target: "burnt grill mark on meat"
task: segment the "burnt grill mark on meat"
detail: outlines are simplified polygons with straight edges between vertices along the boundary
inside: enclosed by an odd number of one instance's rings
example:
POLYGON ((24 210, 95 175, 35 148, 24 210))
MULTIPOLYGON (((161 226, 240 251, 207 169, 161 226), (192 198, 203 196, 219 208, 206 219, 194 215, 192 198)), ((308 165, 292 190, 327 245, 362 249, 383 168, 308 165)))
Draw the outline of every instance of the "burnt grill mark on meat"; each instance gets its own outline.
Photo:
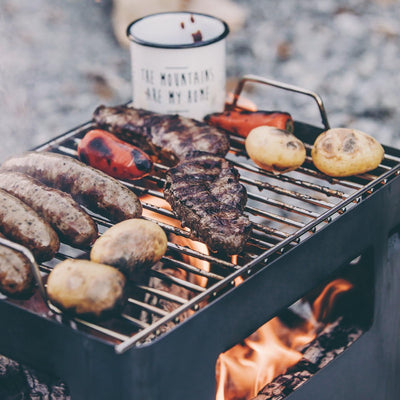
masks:
POLYGON ((239 174, 227 160, 210 154, 197 153, 196 156, 182 162, 167 172, 164 194, 166 199, 171 205, 174 211, 182 221, 182 225, 190 228, 193 235, 207 244, 211 250, 229 254, 237 254, 241 252, 250 234, 251 224, 247 216, 243 215, 243 211, 247 198, 246 190, 238 181, 239 174))

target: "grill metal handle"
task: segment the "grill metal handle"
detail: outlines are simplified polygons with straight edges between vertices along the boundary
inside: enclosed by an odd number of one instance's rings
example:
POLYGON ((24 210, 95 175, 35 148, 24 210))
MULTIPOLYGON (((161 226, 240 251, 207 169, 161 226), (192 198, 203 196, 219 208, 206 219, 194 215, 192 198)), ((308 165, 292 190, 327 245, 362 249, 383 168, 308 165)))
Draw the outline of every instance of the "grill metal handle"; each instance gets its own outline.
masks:
POLYGON ((250 82, 263 84, 271 86, 289 91, 306 95, 312 97, 315 101, 317 103, 323 124, 326 130, 330 128, 325 107, 321 98, 318 94, 312 91, 298 87, 293 85, 262 77, 255 75, 249 74, 243 76, 238 83, 235 90, 232 104, 229 106, 233 108, 236 107, 241 93, 246 83, 246 82, 250 82))
POLYGON ((24 255, 28 261, 30 265, 34 278, 38 286, 39 291, 42 298, 49 309, 53 312, 57 314, 62 314, 62 312, 49 301, 42 278, 39 267, 32 253, 25 247, 9 240, 4 238, 0 237, 0 244, 6 247, 14 250, 24 255))

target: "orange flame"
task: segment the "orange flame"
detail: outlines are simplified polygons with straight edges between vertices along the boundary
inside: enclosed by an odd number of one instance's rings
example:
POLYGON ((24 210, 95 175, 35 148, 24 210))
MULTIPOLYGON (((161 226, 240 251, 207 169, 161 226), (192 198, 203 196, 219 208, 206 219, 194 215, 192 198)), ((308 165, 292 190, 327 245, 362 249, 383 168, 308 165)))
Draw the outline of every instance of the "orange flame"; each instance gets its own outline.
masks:
MULTIPOLYGON (((174 243, 181 246, 186 246, 203 254, 208 255, 209 251, 206 245, 200 242, 174 234, 170 234, 170 240, 174 243)), ((181 222, 175 219, 175 218, 163 215, 151 210, 144 208, 143 211, 143 215, 147 217, 172 226, 179 228, 181 227, 181 222)), ((210 271, 210 262, 185 254, 182 254, 183 261, 191 265, 207 272, 210 271)), ((145 195, 141 197, 141 201, 163 209, 171 211, 171 208, 168 202, 164 199, 149 195, 145 195)), ((192 282, 206 288, 207 282, 207 278, 194 274, 191 277, 192 282)))
POLYGON ((342 279, 338 279, 328 284, 313 303, 313 312, 318 318, 304 321, 295 328, 289 328, 276 317, 269 321, 243 341, 220 355, 216 364, 216 377, 217 385, 216 400, 248 400, 254 398, 261 389, 275 378, 300 361, 302 354, 299 350, 312 341, 316 336, 320 316, 326 316, 332 308, 338 295, 352 288, 352 284, 342 279))
POLYGON ((354 286, 348 281, 344 279, 338 279, 329 283, 323 290, 313 303, 313 312, 315 317, 317 321, 322 321, 326 320, 329 314, 333 307, 333 305, 337 298, 340 294, 349 290, 354 286))

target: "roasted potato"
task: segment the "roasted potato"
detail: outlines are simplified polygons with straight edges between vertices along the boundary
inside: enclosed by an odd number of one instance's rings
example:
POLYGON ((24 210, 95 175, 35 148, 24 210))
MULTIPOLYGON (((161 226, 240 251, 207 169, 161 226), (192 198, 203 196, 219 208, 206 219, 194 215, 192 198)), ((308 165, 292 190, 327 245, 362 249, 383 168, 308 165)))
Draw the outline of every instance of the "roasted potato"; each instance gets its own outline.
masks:
POLYGON ((47 293, 51 302, 66 313, 94 318, 106 317, 112 313, 120 310, 124 303, 126 278, 120 271, 110 266, 96 263, 87 260, 67 259, 57 265, 48 276, 47 285, 47 293))
POLYGON ((91 260, 97 262, 113 266, 119 269, 131 279, 136 280, 140 280, 147 268, 158 262, 165 253, 167 249, 167 238, 165 232, 155 223, 142 219, 130 219, 119 223, 108 229, 93 245, 90 255, 91 260))
POLYGON ((263 169, 277 173, 282 173, 291 171, 296 169, 304 162, 306 155, 306 151, 303 143, 288 131, 269 126, 259 126, 251 131, 246 139, 245 144, 246 151, 253 162, 263 169))
POLYGON ((327 175, 334 177, 344 177, 363 173, 375 169, 383 159, 384 155, 384 149, 374 138, 359 130, 346 128, 334 128, 321 133, 317 138, 313 146, 311 153, 314 165, 322 172, 327 175))

